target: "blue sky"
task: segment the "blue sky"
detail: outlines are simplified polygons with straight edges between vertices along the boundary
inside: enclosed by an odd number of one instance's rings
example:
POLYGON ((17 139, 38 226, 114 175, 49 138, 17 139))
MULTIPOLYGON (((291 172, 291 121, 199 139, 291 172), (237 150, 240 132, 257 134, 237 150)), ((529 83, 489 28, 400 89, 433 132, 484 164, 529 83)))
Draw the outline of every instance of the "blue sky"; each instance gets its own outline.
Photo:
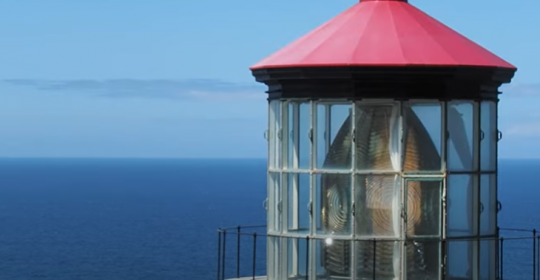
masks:
MULTIPOLYGON (((266 125, 266 105, 264 87, 255 83, 248 67, 356 3, 356 0, 280 0, 268 1, 246 0, 212 0, 180 1, 176 0, 128 1, 17 0, 0 2, 0 156, 15 157, 266 157, 266 143, 262 135, 266 125)), ((540 80, 540 33, 539 0, 506 1, 480 0, 409 0, 413 4, 517 66, 519 70, 511 86, 504 86, 499 118, 504 137, 500 145, 500 155, 507 158, 540 157, 540 80)))

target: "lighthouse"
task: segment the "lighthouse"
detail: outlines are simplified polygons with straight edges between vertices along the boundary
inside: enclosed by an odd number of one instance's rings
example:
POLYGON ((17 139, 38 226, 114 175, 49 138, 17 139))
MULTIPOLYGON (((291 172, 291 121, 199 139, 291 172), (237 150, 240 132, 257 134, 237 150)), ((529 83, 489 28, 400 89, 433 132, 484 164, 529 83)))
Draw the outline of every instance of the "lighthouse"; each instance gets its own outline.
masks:
POLYGON ((510 82, 517 68, 423 12, 405 0, 361 0, 347 10, 249 68, 257 82, 266 84, 268 97, 268 183, 266 243, 267 280, 298 279, 381 279, 390 280, 413 279, 497 279, 499 274, 497 213, 501 207, 497 197, 497 143, 502 136, 497 126, 499 86, 510 82))

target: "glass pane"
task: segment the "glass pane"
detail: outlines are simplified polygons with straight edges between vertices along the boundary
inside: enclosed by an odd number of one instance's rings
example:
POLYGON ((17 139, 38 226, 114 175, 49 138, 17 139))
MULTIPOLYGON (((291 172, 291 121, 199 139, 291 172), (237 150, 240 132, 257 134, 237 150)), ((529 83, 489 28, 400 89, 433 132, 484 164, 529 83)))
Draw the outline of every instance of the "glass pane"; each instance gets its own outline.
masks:
POLYGON ((496 102, 481 102, 481 130, 482 132, 480 145, 481 149, 481 170, 495 170, 497 158, 497 113, 496 102))
POLYGON ((490 175, 482 175, 480 181, 480 235, 495 235, 497 230, 496 220, 497 210, 496 183, 496 175, 488 174, 490 175))
POLYGON ((299 148, 298 146, 299 154, 299 168, 306 169, 310 168, 311 143, 310 137, 311 123, 311 112, 310 103, 301 103, 299 110, 300 110, 299 117, 299 148))
POLYGON ((440 275, 441 259, 441 243, 437 240, 412 240, 407 242, 406 266, 407 275, 407 279, 425 279, 434 280, 439 279, 440 275))
POLYGON ((352 186, 351 179, 352 175, 348 174, 318 174, 316 178, 316 188, 315 214, 317 233, 321 234, 338 235, 349 235, 351 232, 352 219, 351 198, 351 190, 352 186))
POLYGON ((441 215, 441 181, 416 181, 408 180, 407 185, 407 236, 436 236, 440 235, 441 215))
POLYGON ((474 215, 475 213, 473 205, 475 204, 473 188, 475 181, 473 176, 469 175, 450 175, 448 179, 447 192, 447 233, 448 237, 469 236, 475 235, 475 220, 474 215))
POLYGON ((300 174, 295 173, 287 175, 288 179, 288 212, 288 232, 303 233, 310 233, 310 218, 309 211, 310 191, 309 184, 310 186, 309 174, 300 174))
POLYGON ((355 195, 356 219, 356 234, 363 236, 386 236, 391 237, 400 236, 401 222, 401 178, 396 175, 358 175, 356 181, 355 195))
POLYGON ((305 169, 310 167, 310 156, 311 142, 309 137, 310 127, 310 107, 309 103, 290 102, 288 105, 288 128, 289 132, 288 155, 288 163, 287 167, 290 169, 296 169, 300 168, 305 169))
POLYGON ((280 251, 281 253, 280 246, 281 242, 280 241, 280 237, 269 236, 267 239, 268 249, 268 258, 267 256, 268 262, 267 266, 268 274, 268 279, 279 279, 280 271, 280 251))
POLYGON ((365 104, 359 103, 356 108, 356 136, 356 168, 360 170, 383 170, 400 171, 401 145, 401 126, 399 106, 395 104, 365 104))
POLYGON ((268 139, 269 143, 269 159, 268 163, 270 168, 281 168, 281 142, 280 137, 281 131, 281 101, 275 100, 270 102, 268 139))
POLYGON ((268 183, 268 200, 267 204, 268 214, 268 230, 271 232, 279 232, 281 229, 281 194, 280 173, 269 173, 268 178, 269 182, 268 183))
POLYGON ((468 171, 475 170, 476 167, 473 161, 473 137, 474 107, 472 102, 467 102, 457 101, 448 103, 447 121, 449 137, 447 146, 448 150, 448 169, 452 171, 468 171))
POLYGON ((350 119, 351 113, 351 105, 327 105, 319 104, 317 111, 317 168, 322 169, 351 169, 352 141, 351 133, 352 129, 352 123, 350 119))
POLYGON ((320 169, 323 165, 325 160, 325 156, 328 152, 330 148, 330 142, 328 139, 326 131, 329 130, 328 127, 330 123, 327 119, 330 115, 330 105, 324 104, 317 104, 316 120, 316 124, 313 125, 316 127, 316 135, 315 139, 316 151, 316 167, 320 169))
POLYGON ((374 241, 356 241, 357 249, 356 254, 357 252, 357 279, 403 279, 400 277, 401 267, 401 250, 404 243, 393 241, 378 240, 374 241))
POLYGON ((496 263, 496 256, 497 258, 496 249, 496 245, 497 239, 493 239, 491 240, 482 240, 480 243, 480 280, 489 280, 496 279, 497 270, 496 263))
POLYGON ((304 238, 297 238, 287 237, 287 273, 288 279, 294 279, 303 276, 307 275, 308 245, 308 241, 304 238))
POLYGON ((286 158, 286 163, 285 167, 290 168, 288 169, 295 168, 298 164, 298 152, 297 148, 298 144, 299 128, 295 123, 298 124, 298 116, 299 108, 297 104, 293 102, 289 102, 286 106, 286 118, 283 119, 287 121, 287 129, 282 131, 286 132, 284 137, 287 139, 286 146, 287 153, 286 158))
POLYGON ((406 131, 405 140, 404 171, 432 171, 441 169, 441 132, 442 116, 440 103, 420 103, 418 104, 412 104, 405 106, 405 127, 406 131))
POLYGON ((316 279, 350 279, 351 271, 351 241, 327 239, 323 240, 316 240, 315 256, 316 279))
POLYGON ((447 240, 447 279, 452 280, 456 279, 471 280, 473 279, 473 251, 474 241, 466 240, 467 241, 457 240, 447 240))

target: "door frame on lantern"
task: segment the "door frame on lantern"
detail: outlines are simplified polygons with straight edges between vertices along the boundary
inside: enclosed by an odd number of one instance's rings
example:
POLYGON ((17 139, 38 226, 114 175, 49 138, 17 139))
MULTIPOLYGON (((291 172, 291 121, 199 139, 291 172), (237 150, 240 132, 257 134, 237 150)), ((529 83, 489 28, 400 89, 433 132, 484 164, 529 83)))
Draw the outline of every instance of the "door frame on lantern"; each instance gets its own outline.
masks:
POLYGON ((402 223, 401 234, 404 238, 404 242, 401 243, 401 262, 402 276, 407 280, 407 262, 408 258, 407 253, 407 243, 412 242, 430 242, 432 241, 438 243, 439 258, 437 261, 439 269, 438 270, 438 279, 443 279, 446 265, 445 262, 444 253, 446 250, 444 244, 446 229, 446 181, 444 177, 427 177, 419 175, 402 178, 401 207, 401 225, 402 223), (415 235, 411 236, 407 234, 408 222, 408 188, 409 182, 438 182, 438 186, 430 186, 438 189, 438 220, 436 224, 438 224, 438 234, 426 235, 415 235))

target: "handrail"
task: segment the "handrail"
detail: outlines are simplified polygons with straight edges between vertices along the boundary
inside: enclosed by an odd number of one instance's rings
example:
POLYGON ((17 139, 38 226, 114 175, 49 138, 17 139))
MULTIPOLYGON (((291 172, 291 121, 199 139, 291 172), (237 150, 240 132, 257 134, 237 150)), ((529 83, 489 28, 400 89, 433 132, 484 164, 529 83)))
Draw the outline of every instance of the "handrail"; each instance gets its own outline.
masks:
MULTIPOLYGON (((255 280, 259 269, 261 273, 265 265, 257 265, 257 261, 265 261, 266 257, 265 250, 259 250, 258 246, 266 245, 266 237, 279 237, 267 234, 266 229, 266 225, 256 225, 252 226, 241 226, 222 228, 218 229, 217 268, 216 280, 226 280, 226 266, 232 266, 236 268, 228 274, 234 273, 235 278, 248 277, 255 280), (227 248, 227 236, 236 235, 236 247, 227 248), (245 250, 251 249, 251 254, 242 254, 242 247, 248 245, 245 250), (264 232, 246 231, 250 229, 264 229, 264 232), (236 253, 232 260, 229 256, 232 250, 236 253), (241 242, 246 238, 252 241, 247 243, 241 242), (243 262, 250 264, 250 269, 246 265, 242 266, 243 262), (249 269, 249 276, 246 275, 249 269), (241 246, 242 243, 246 244, 241 246)), ((504 280, 505 264, 504 252, 512 248, 507 244, 512 241, 532 240, 532 274, 530 279, 535 280, 540 280, 540 237, 536 229, 498 228, 499 237, 489 237, 465 238, 440 240, 445 244, 452 242, 480 241, 496 240, 498 245, 497 252, 497 280, 504 280), (500 236, 500 232, 516 232, 531 233, 531 236, 500 236)), ((306 258, 306 264, 305 279, 309 280, 309 254, 310 246, 305 247, 306 258)), ((299 241, 303 240, 309 246, 312 237, 307 236, 299 237, 289 237, 287 236, 283 238, 291 238, 299 241)), ((373 250, 374 264, 377 254, 376 250, 373 250)), ((377 239, 370 239, 375 243, 381 241, 377 239)), ((376 277, 374 269, 373 274, 373 280, 376 277)))

